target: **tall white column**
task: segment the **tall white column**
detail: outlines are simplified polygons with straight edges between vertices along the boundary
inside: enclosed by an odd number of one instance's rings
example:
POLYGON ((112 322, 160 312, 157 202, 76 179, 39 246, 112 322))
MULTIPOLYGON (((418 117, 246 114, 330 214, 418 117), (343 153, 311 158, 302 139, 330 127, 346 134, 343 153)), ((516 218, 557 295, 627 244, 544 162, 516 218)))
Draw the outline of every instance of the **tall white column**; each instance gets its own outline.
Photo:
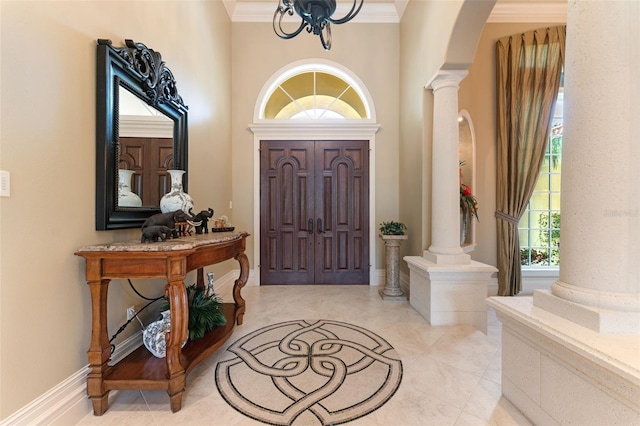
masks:
MULTIPOLYGON (((581 317, 598 316, 597 331, 618 332, 639 331, 640 317, 640 142, 640 87, 638 71, 640 64, 637 41, 640 37, 640 5, 638 1, 597 2, 570 1, 568 12, 568 27, 566 41, 564 134, 562 167, 561 242, 560 251, 561 261, 559 281, 553 284, 551 294, 565 301, 586 306, 585 315, 572 316, 572 320, 582 324, 581 317), (621 315, 612 315, 612 311, 618 311, 621 315)), ((559 315, 570 313, 566 307, 544 294, 535 294, 534 303, 559 315)))
POLYGON ((466 70, 440 71, 427 87, 433 89, 434 103, 433 136, 432 170, 432 244, 424 254, 426 259, 437 264, 470 264, 470 256, 464 253, 460 245, 460 231, 459 170, 458 98, 459 83, 468 74, 466 70))
POLYGON ((427 87, 433 90, 434 100, 432 158, 432 244, 422 257, 416 256, 408 256, 404 258, 410 268, 410 305, 432 325, 471 324, 485 333, 487 328, 487 312, 485 302, 487 295, 487 287, 493 273, 497 272, 495 267, 470 260, 470 255, 464 253, 460 245, 459 153, 458 93, 460 81, 468 74, 466 70, 441 70, 427 87))

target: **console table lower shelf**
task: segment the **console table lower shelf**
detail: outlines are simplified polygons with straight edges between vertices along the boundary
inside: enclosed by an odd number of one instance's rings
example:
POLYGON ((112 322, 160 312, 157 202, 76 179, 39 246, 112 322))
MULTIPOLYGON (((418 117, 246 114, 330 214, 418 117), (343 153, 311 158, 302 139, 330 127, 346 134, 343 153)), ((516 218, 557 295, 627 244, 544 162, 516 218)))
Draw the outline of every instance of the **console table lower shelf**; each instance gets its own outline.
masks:
POLYGON ((166 390, 170 398, 171 411, 176 412, 180 410, 186 385, 186 377, 196 365, 220 348, 230 337, 236 324, 241 326, 245 309, 245 302, 240 293, 247 281, 249 265, 245 253, 247 232, 234 233, 230 232, 217 234, 211 237, 207 234, 183 237, 165 242, 146 244, 131 242, 85 247, 77 251, 76 255, 86 258, 86 277, 91 290, 92 306, 92 329, 91 344, 88 353, 90 370, 87 379, 87 393, 92 402, 95 415, 101 415, 107 410, 109 391, 119 389, 133 389, 144 390, 159 389, 166 390), (110 365, 110 343, 108 338, 106 313, 107 291, 110 280, 117 278, 166 278, 165 295, 170 301, 171 319, 171 330, 167 335, 166 358, 156 358, 142 345, 117 363, 110 365), (204 288, 204 274, 203 267, 232 258, 240 263, 240 277, 235 281, 233 292, 234 303, 223 303, 222 309, 227 323, 209 332, 202 338, 182 344, 188 337, 188 305, 184 280, 188 272, 197 270, 197 286, 204 288))

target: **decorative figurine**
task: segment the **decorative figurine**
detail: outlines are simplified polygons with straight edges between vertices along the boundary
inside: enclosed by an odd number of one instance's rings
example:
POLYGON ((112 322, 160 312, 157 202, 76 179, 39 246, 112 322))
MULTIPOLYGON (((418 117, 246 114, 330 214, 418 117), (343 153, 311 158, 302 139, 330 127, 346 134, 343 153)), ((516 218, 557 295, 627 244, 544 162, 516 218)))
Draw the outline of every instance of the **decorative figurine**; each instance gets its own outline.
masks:
POLYGON ((193 226, 198 226, 201 224, 193 222, 192 217, 188 214, 181 210, 179 210, 172 212, 155 214, 149 217, 143 224, 141 228, 143 232, 147 228, 153 226, 165 226, 171 229, 172 237, 174 238, 178 238, 178 231, 176 225, 177 222, 186 222, 193 226))
POLYGON ((174 230, 166 226, 149 226, 142 229, 141 243, 150 242, 155 242, 160 240, 164 242, 167 238, 174 230))
POLYGON ((189 212, 193 217, 193 222, 201 222, 200 226, 195 226, 196 234, 209 233, 208 224, 208 220, 214 215, 214 210, 210 208, 207 210, 203 210, 195 215, 194 216, 192 210, 189 210, 189 212))
POLYGON ((219 218, 214 220, 214 225, 211 229, 212 232, 224 232, 233 231, 234 227, 232 225, 228 220, 227 216, 224 215, 219 218))

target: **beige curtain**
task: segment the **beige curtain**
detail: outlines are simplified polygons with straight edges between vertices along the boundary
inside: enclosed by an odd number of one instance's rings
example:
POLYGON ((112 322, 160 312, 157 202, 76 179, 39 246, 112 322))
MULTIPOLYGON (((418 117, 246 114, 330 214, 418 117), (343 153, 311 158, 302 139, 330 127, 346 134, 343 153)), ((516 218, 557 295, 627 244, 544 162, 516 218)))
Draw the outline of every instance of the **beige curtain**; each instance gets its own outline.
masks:
POLYGON ((541 29, 500 39, 497 43, 497 123, 498 127, 497 220, 499 296, 517 295, 521 289, 521 277, 518 223, 533 192, 544 157, 550 130, 554 103, 558 93, 564 60, 566 25, 552 28, 541 29))

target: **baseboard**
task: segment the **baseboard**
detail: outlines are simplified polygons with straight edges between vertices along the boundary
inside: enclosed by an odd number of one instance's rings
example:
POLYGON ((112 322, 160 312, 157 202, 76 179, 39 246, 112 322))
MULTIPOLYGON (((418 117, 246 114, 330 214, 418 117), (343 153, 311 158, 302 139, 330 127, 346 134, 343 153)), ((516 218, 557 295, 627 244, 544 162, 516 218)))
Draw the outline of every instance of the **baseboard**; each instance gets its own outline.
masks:
POLYGON ((400 287, 402 291, 407 298, 408 301, 410 298, 410 278, 409 274, 407 274, 401 271, 400 274, 400 287))
POLYGON ((369 285, 373 287, 375 286, 379 286, 384 285, 385 277, 385 270, 383 269, 371 269, 370 277, 370 281, 369 285))
MULTIPOLYGON (((558 279, 557 271, 554 273, 541 276, 539 275, 533 275, 523 271, 522 278, 522 289, 518 296, 529 296, 533 294, 535 290, 542 289, 549 289, 554 282, 558 279)), ((498 295, 498 282, 497 273, 491 278, 488 284, 488 297, 497 296, 498 295)))
MULTIPOLYGON (((233 287, 240 274, 240 269, 234 269, 214 281, 214 290, 216 294, 227 302, 232 300, 233 287)), ((244 287, 251 287, 258 286, 259 281, 254 272, 254 270, 250 270, 248 279, 244 287)))
MULTIPOLYGON (((86 394, 86 380, 90 367, 87 365, 42 395, 0 422, 0 426, 27 425, 66 425, 75 424, 92 411, 92 405, 86 394)), ((138 332, 117 345, 111 360, 117 362, 142 345, 142 332, 138 332)), ((240 273, 239 269, 229 272, 215 281, 214 286, 216 293, 222 296, 227 294, 232 295, 233 286, 240 273)), ((250 271, 246 286, 257 286, 257 280, 250 271)), ((118 391, 110 391, 114 393, 118 391)))
MULTIPOLYGON (((92 411, 92 405, 86 394, 86 380, 90 367, 87 365, 7 418, 0 422, 0 426, 19 425, 64 425, 75 424, 92 411)), ((142 344, 142 333, 139 332, 117 345, 112 358, 116 362, 123 358, 142 344)))

